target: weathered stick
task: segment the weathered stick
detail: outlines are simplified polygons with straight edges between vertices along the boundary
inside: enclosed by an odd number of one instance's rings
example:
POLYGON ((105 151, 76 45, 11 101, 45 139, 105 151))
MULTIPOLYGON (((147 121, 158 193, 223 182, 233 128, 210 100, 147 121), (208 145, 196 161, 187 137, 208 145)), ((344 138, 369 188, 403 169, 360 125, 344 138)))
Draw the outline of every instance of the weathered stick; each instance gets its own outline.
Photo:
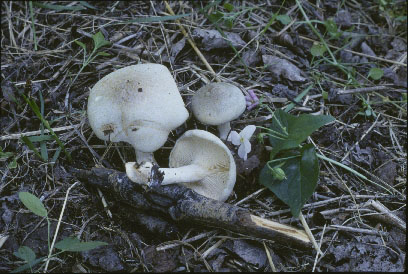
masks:
POLYGON ((174 220, 187 222, 190 224, 205 225, 220 228, 255 237, 272 240, 283 244, 301 248, 308 248, 312 247, 310 240, 304 231, 272 221, 253 215, 247 210, 236 206, 210 199, 201 195, 186 187, 176 184, 161 186, 159 182, 150 182, 150 186, 136 184, 129 180, 125 173, 110 169, 100 168, 93 168, 90 170, 84 170, 71 168, 70 171, 79 179, 84 179, 90 185, 99 187, 104 191, 110 192, 116 196, 121 201, 146 212, 158 211, 169 216, 174 220))

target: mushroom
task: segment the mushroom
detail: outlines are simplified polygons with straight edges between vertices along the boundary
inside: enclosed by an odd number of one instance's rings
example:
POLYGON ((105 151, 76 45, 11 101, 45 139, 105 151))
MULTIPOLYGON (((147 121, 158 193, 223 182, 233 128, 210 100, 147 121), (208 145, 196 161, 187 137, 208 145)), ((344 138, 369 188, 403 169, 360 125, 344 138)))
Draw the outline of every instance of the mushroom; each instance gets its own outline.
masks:
POLYGON ((217 125, 221 140, 226 140, 226 139, 231 128, 229 122, 237 118, 245 111, 246 105, 246 101, 244 96, 239 88, 229 83, 209 83, 198 90, 192 97, 191 106, 193 114, 201 123, 209 125, 217 125))
MULTIPOLYGON (((159 171, 164 173, 162 185, 178 183, 192 189, 202 195, 216 200, 225 201, 229 196, 235 184, 236 178, 236 168, 234 160, 229 149, 218 137, 213 134, 203 130, 189 130, 184 133, 176 142, 170 154, 169 161, 170 168, 159 168, 159 171)), ((141 184, 145 184, 149 182, 152 167, 152 163, 148 162, 138 165, 129 161, 126 165, 126 173, 131 181, 141 184)))
POLYGON ((170 131, 181 125, 188 117, 188 113, 174 80, 168 69, 164 65, 148 63, 129 66, 115 71, 107 75, 97 82, 90 92, 87 110, 90 125, 97 137, 103 140, 115 142, 125 141, 131 144, 135 150, 137 162, 150 161, 155 162, 153 152, 163 146, 167 139, 170 131))

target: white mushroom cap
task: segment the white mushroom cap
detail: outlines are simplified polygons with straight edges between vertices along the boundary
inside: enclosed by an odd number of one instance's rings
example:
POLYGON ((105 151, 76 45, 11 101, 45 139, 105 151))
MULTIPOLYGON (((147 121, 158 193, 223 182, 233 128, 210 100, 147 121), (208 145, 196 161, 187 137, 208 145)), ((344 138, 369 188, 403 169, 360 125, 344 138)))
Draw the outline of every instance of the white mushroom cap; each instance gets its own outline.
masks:
POLYGON ((239 88, 229 83, 209 83, 198 90, 192 98, 191 105, 193 114, 201 123, 209 125, 214 125, 218 126, 221 139, 225 140, 230 129, 230 125, 229 122, 237 118, 245 111, 246 105, 246 101, 244 96, 239 88))
MULTIPOLYGON (((158 170, 164 172, 163 185, 176 183, 180 183, 186 187, 190 188, 202 195, 216 200, 225 201, 231 193, 235 184, 236 178, 236 168, 234 160, 227 146, 216 136, 206 131, 200 130, 188 130, 177 141, 170 154, 169 163, 170 168, 161 168, 158 170)), ((151 163, 145 163, 140 166, 136 167, 134 163, 126 163, 126 173, 131 180, 138 183, 146 183, 146 178, 149 178, 151 167, 151 163)))
POLYGON ((182 124, 188 117, 188 113, 174 80, 168 69, 164 66, 159 64, 138 64, 119 69, 107 75, 97 82, 90 92, 87 111, 90 124, 97 137, 103 140, 109 140, 115 142, 123 141, 129 143, 135 148, 136 154, 151 153, 160 148, 166 142, 169 132, 182 124))
POLYGON ((224 201, 228 198, 232 191, 236 180, 236 169, 235 162, 231 153, 227 146, 216 136, 204 130, 189 130, 182 135, 177 141, 170 154, 169 161, 170 168, 176 168, 188 165, 195 164, 211 172, 201 180, 196 182, 188 183, 183 183, 183 185, 194 190, 201 195, 214 199, 224 201))

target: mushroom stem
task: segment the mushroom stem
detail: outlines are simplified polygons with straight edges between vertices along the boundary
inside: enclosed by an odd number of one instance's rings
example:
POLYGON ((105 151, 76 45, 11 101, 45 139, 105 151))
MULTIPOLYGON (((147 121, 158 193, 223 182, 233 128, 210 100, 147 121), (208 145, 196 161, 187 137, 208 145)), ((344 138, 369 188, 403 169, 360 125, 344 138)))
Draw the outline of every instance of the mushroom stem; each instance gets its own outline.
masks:
MULTIPOLYGON (((164 176, 163 178, 162 185, 165 185, 177 183, 186 183, 199 181, 209 174, 208 170, 206 170, 198 165, 194 164, 189 165, 176 168, 159 168, 159 172, 164 172, 164 176)), ((138 165, 134 162, 127 162, 126 165, 126 173, 130 180, 139 184, 145 184, 148 182, 153 165, 151 162, 147 162, 141 165, 138 165)))
POLYGON ((135 150, 136 156, 136 162, 140 164, 144 162, 149 162, 156 163, 156 161, 152 152, 144 152, 137 150, 135 150))
POLYGON ((198 165, 194 164, 189 165, 176 168, 159 168, 159 171, 164 172, 164 177, 162 183, 162 185, 166 185, 176 183, 185 183, 194 182, 202 180, 205 176, 207 176, 209 172, 198 165))
POLYGON ((217 126, 218 128, 219 133, 220 135, 220 139, 225 140, 227 139, 228 133, 229 133, 231 129, 230 124, 230 122, 226 122, 226 123, 221 124, 217 126))

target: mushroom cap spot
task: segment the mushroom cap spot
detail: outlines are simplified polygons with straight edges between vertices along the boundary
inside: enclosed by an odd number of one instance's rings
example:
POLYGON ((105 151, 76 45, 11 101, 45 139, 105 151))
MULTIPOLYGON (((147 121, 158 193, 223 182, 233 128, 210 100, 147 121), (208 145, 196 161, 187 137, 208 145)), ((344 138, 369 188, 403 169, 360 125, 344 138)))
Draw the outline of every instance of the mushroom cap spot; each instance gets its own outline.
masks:
POLYGON ((236 178, 236 166, 232 154, 228 148, 218 137, 213 134, 203 130, 189 130, 184 133, 176 142, 174 147, 171 152, 169 158, 169 167, 174 168, 194 164, 198 165, 203 168, 207 169, 210 173, 203 179, 197 182, 181 183, 186 187, 190 188, 202 195, 216 200, 225 201, 231 193, 235 184, 236 178))
POLYGON ((103 140, 110 140, 114 142, 124 141, 132 144, 136 150, 147 152, 153 152, 162 146, 167 139, 169 132, 182 124, 188 117, 188 113, 175 82, 167 67, 160 64, 139 64, 122 68, 107 75, 97 82, 90 92, 87 111, 90 124, 97 137, 103 140), (105 135, 101 130, 109 123, 114 130, 111 134, 105 135))
POLYGON ((231 121, 237 118, 245 111, 246 105, 246 101, 244 96, 239 88, 229 83, 210 83, 198 89, 192 98, 191 105, 194 116, 202 123, 210 125, 220 125, 231 121))

